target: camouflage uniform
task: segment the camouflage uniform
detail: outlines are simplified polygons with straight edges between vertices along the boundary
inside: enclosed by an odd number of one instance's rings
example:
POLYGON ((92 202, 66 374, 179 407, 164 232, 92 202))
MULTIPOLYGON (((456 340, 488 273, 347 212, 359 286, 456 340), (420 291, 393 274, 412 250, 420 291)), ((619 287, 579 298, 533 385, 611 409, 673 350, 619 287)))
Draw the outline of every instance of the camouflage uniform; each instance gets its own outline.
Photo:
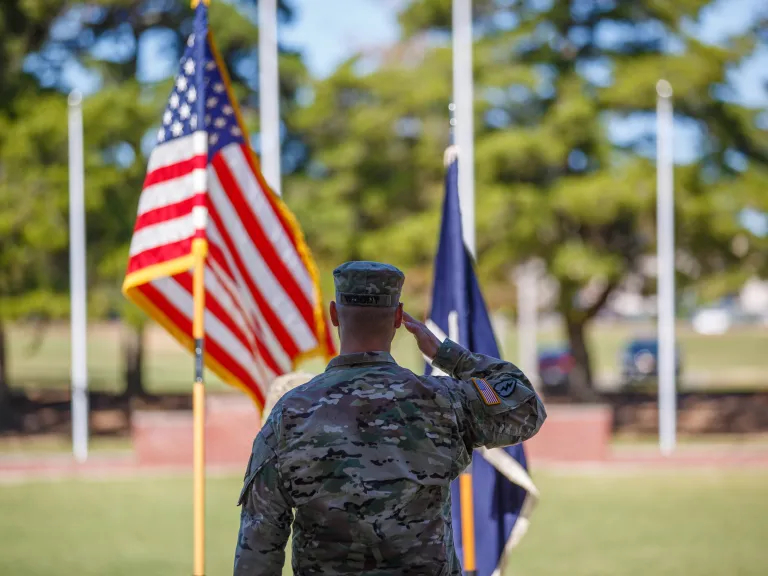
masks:
MULTIPOLYGON (((469 352, 447 339, 441 346, 432 364, 452 377, 420 376, 396 364, 389 352, 375 352, 341 355, 332 360, 324 373, 289 392, 278 401, 255 440, 239 502, 242 507, 234 576, 281 575, 285 548, 293 522, 293 568, 295 575, 461 575, 461 568, 454 550, 451 516, 450 483, 470 464, 473 448, 508 446, 528 439, 538 431, 547 414, 524 374, 511 363, 469 352)), ((348 263, 335 271, 338 302, 353 302, 360 297, 356 305, 396 305, 403 279, 399 270, 374 263, 348 263)))

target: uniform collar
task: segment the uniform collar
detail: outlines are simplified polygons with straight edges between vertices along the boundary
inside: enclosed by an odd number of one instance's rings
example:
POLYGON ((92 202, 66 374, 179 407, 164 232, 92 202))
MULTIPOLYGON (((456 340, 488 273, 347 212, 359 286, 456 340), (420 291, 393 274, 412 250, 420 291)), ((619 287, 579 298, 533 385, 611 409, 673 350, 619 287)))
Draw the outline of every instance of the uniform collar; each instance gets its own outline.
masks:
POLYGON ((396 363, 390 353, 382 351, 374 351, 370 352, 365 352, 340 355, 331 360, 326 369, 327 370, 334 368, 367 364, 386 363, 396 363))

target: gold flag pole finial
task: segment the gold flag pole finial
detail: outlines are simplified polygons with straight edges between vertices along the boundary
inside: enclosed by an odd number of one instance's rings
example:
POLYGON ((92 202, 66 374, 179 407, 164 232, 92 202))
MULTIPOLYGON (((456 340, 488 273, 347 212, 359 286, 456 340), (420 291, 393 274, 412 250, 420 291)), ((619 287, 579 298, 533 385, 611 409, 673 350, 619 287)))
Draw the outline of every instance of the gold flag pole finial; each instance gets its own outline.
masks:
POLYGON ((210 5, 210 0, 191 0, 191 6, 194 10, 201 2, 205 5, 208 6, 210 5))

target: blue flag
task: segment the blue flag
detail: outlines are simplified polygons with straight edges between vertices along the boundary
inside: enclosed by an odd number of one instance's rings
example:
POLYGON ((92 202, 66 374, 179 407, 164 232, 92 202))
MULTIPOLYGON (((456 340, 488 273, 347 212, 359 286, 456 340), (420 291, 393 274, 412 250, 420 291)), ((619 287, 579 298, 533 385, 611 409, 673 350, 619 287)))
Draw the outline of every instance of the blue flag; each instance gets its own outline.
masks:
MULTIPOLYGON (((427 324, 440 337, 447 337, 459 343, 471 351, 496 357, 500 355, 484 300, 473 267, 473 262, 463 240, 458 188, 458 161, 452 148, 448 153, 453 156, 448 165, 445 181, 445 195, 439 244, 435 266, 432 307, 427 324)), ((527 514, 533 502, 525 503, 530 491, 510 481, 510 475, 500 471, 504 466, 495 466, 475 450, 472 466, 477 576, 491 576, 501 562, 505 548, 511 540, 516 541, 527 526, 527 514)), ((451 485, 454 540, 459 559, 463 562, 463 554, 459 489, 458 480, 451 485)), ((502 450, 516 462, 509 462, 529 481, 525 453, 522 443, 502 450)), ((427 374, 436 370, 427 364, 427 374)), ((510 460, 502 454, 501 460, 510 460)))

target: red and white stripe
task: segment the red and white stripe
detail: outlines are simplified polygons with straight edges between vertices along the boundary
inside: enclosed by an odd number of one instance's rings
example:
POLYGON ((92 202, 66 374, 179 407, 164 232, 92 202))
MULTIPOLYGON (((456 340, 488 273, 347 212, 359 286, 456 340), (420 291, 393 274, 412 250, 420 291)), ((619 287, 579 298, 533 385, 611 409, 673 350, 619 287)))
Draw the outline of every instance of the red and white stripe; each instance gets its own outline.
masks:
MULTIPOLYGON (((315 350, 320 344, 315 315, 315 286, 310 273, 299 254, 297 240, 278 208, 275 198, 260 185, 256 167, 245 145, 234 143, 224 147, 207 163, 207 133, 201 131, 156 147, 151 156, 144 188, 140 197, 137 221, 130 249, 129 274, 188 255, 195 237, 206 237, 209 248, 205 272, 205 322, 206 352, 263 401, 269 384, 277 376, 291 370, 293 361, 298 355, 315 350)), ((157 278, 136 288, 178 329, 191 335, 193 308, 191 270, 168 277, 157 278)))

